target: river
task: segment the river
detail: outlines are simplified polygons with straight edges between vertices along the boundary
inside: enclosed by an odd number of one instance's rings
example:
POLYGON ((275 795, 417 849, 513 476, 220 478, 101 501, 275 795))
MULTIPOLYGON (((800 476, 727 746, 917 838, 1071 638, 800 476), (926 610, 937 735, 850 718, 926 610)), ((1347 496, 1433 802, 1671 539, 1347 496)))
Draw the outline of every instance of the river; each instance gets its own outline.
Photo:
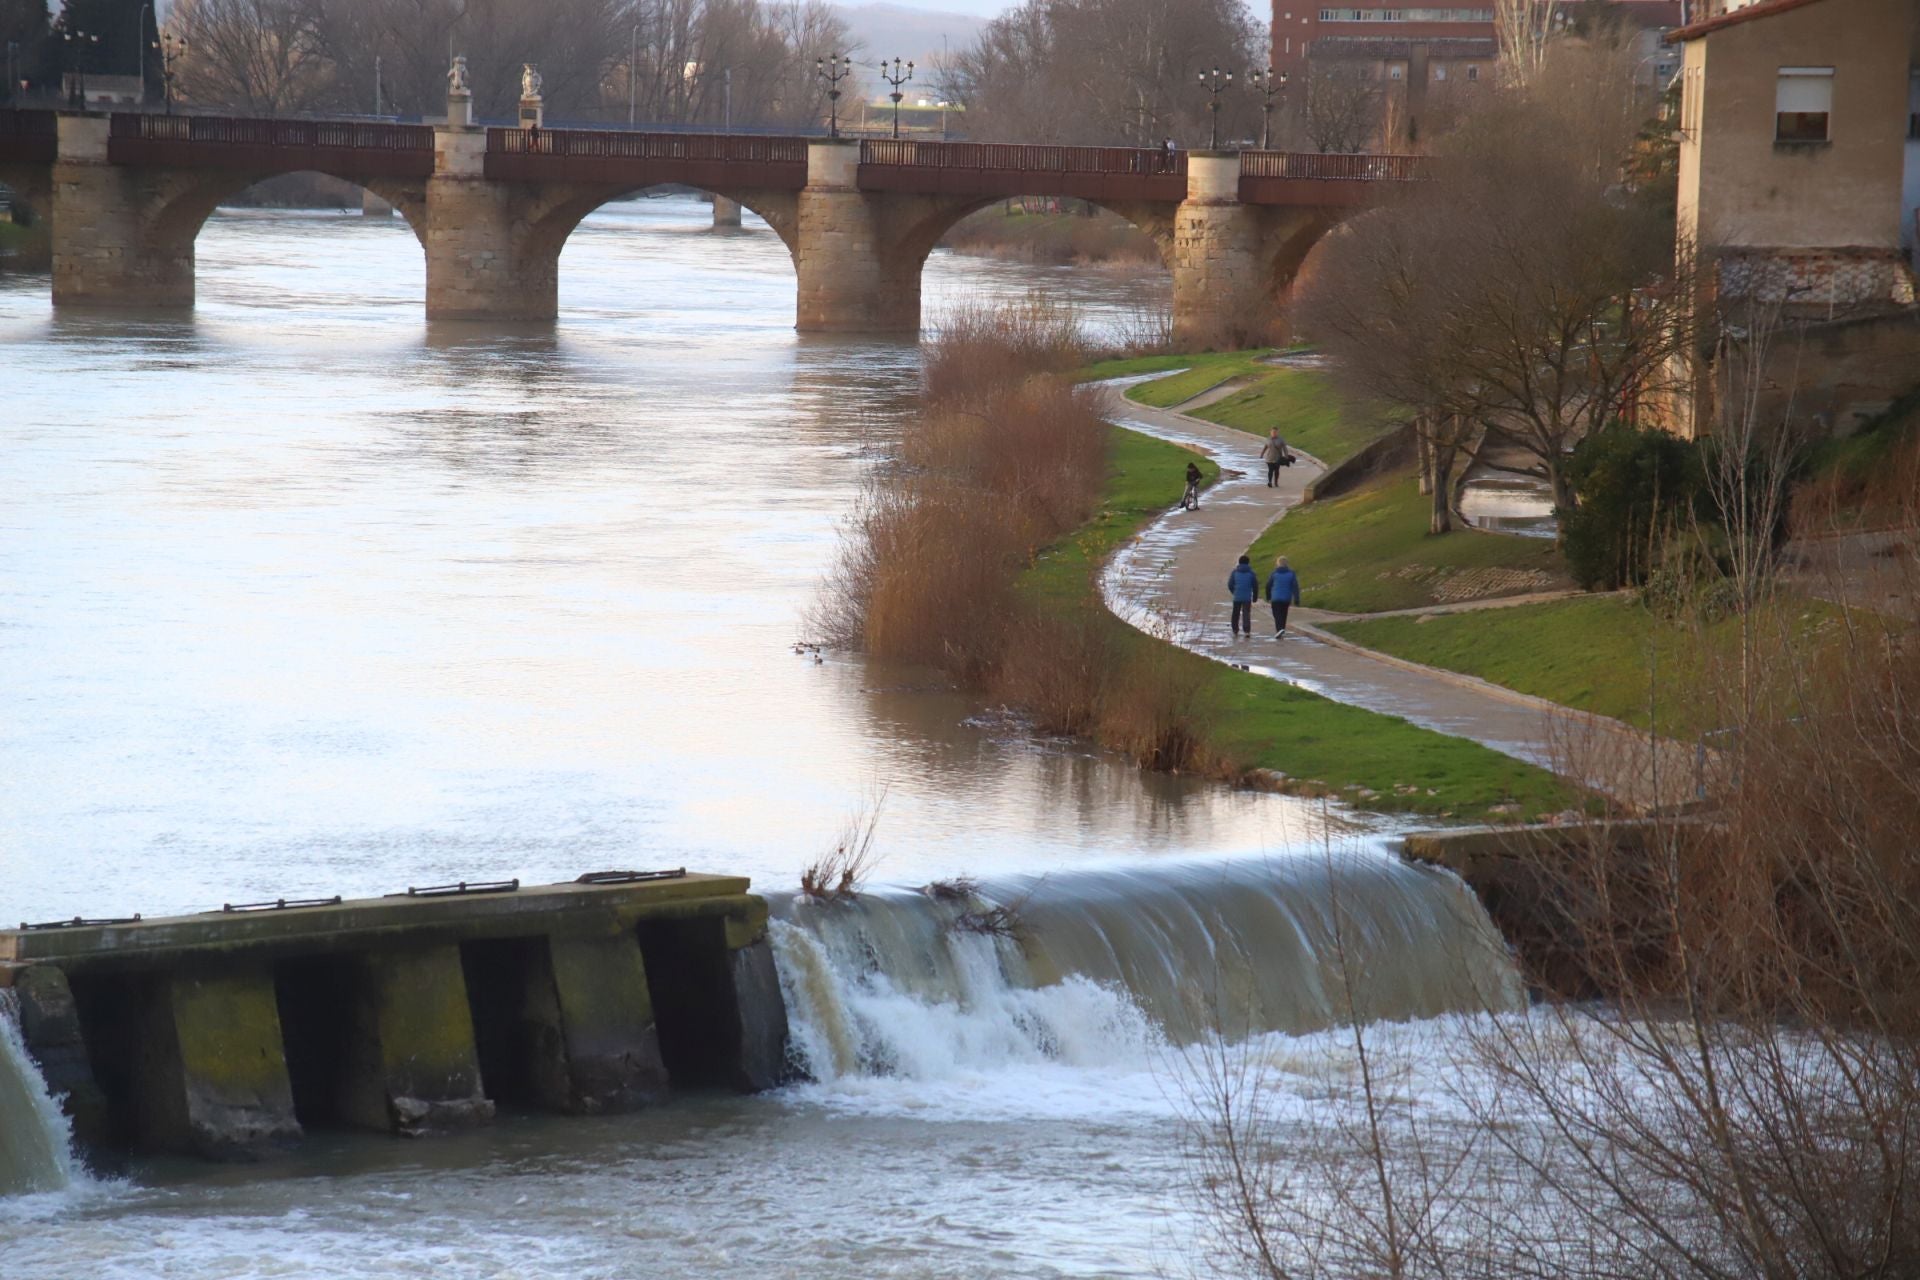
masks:
MULTIPOLYGON (((53 314, 43 278, 0 276, 0 919, 168 912, 283 896, 361 895, 459 879, 557 880, 616 865, 744 872, 777 898, 775 933, 809 1082, 760 1099, 686 1097, 645 1115, 583 1122, 510 1115, 485 1132, 418 1144, 319 1134, 288 1160, 235 1170, 150 1162, 0 1201, 0 1255, 10 1276, 845 1276, 1141 1275, 1186 1256, 1180 1149, 1182 992, 1221 969, 1229 941, 1250 955, 1249 1025, 1337 1062, 1322 967, 1329 884, 1354 885, 1364 943, 1398 993, 1392 1016, 1436 1013, 1454 1001, 1432 939, 1491 941, 1455 881, 1398 865, 1360 825, 1309 802, 1147 774, 1076 743, 1044 742, 915 673, 795 650, 840 527, 910 402, 919 363, 914 343, 795 336, 787 252, 764 226, 716 232, 692 199, 610 205, 584 222, 561 259, 561 320, 529 328, 424 325, 422 255, 400 221, 257 210, 219 213, 199 238, 199 304, 190 320, 53 314), (965 873, 1004 898, 1028 894, 1066 981, 1040 987, 1005 940, 956 936, 909 886, 965 873), (881 893, 834 920, 781 896, 852 815, 880 795, 881 893)), ((1165 285, 1124 275, 936 255, 926 268, 927 311, 1039 290, 1072 299, 1093 329, 1119 324, 1165 285)), ((1460 961, 1477 983, 1507 984, 1500 962, 1460 961)))

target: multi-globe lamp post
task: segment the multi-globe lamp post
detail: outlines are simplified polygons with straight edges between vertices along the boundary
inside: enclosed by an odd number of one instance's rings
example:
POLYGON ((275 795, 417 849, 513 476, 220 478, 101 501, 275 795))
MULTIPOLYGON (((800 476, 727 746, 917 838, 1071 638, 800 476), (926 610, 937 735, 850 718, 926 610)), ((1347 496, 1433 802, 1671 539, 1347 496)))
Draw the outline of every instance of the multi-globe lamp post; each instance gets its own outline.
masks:
POLYGON ((1198 74, 1198 82, 1209 91, 1210 136, 1209 150, 1218 150, 1218 128, 1219 96, 1223 90, 1230 89, 1234 79, 1232 71, 1223 72, 1216 66, 1209 71, 1203 71, 1198 74))
POLYGON ((914 62, 906 61, 902 72, 902 60, 896 57, 890 70, 884 61, 877 68, 883 80, 891 86, 890 98, 893 112, 891 136, 897 140, 900 135, 899 115, 902 98, 901 86, 912 79, 914 70, 914 62))
POLYGON ((90 50, 98 47, 101 36, 79 30, 64 31, 62 38, 67 48, 70 65, 74 73, 74 82, 69 94, 70 106, 83 109, 86 105, 85 82, 87 58, 90 50))
MULTIPOLYGON (((176 72, 176 63, 187 46, 187 40, 168 29, 160 33, 159 38, 153 42, 151 47, 159 53, 165 113, 171 114, 173 109, 173 92, 172 87, 176 72)), ((377 87, 376 92, 376 115, 379 114, 379 91, 377 87)))
POLYGON ((1284 93, 1288 80, 1286 72, 1277 72, 1270 66, 1263 71, 1257 69, 1249 71, 1247 79, 1250 87, 1263 93, 1262 109, 1263 119, 1261 146, 1262 151, 1270 149, 1271 117, 1276 105, 1275 98, 1284 93))
POLYGON ((835 53, 816 60, 816 76, 828 86, 828 96, 830 104, 830 136, 838 139, 837 103, 842 93, 840 83, 851 75, 851 57, 835 53))

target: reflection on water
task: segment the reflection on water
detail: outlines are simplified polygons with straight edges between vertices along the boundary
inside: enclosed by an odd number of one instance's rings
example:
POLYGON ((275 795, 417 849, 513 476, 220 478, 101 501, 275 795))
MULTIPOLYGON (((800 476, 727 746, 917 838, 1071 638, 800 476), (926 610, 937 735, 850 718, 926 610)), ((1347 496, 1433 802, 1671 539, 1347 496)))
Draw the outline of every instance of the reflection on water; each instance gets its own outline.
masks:
MULTIPOLYGON (((520 328, 421 324, 421 253, 400 221, 255 212, 218 215, 200 239, 200 305, 190 318, 152 320, 50 312, 43 280, 0 278, 0 437, 8 486, 0 542, 0 919, 168 909, 513 874, 542 880, 607 866, 691 865, 786 884, 876 783, 888 784, 883 878, 911 883, 962 873, 1030 878, 1054 869, 1205 853, 1229 858, 1315 841, 1323 823, 1305 803, 1148 775, 1073 744, 1037 744, 913 673, 792 650, 864 473, 887 449, 917 376, 914 344, 797 338, 787 253, 770 233, 713 234, 693 201, 649 201, 606 210, 585 222, 562 259, 560 323, 520 328)), ((0 1202, 0 1254, 20 1277, 393 1276, 853 1276, 1142 1275, 1179 1252, 1177 1104, 1149 1056, 1077 1067, 1019 1062, 870 1098, 870 1076, 766 1099, 685 1099, 646 1115, 581 1122, 508 1117, 493 1130, 420 1145, 320 1135, 295 1158, 246 1171, 140 1165, 136 1182, 0 1202)), ((926 274, 930 310, 963 295, 1063 289, 1108 323, 1161 283, 936 255, 926 274)))
MULTIPOLYGON (((1140 774, 1103 756, 968 727, 964 701, 900 689, 914 679, 839 657, 818 665, 790 649, 866 470, 888 447, 917 375, 913 343, 796 337, 788 252, 768 231, 714 234, 691 199, 614 206, 584 223, 561 260, 562 321, 548 326, 422 325, 422 255, 400 221, 248 211, 217 215, 200 239, 199 306, 190 317, 151 319, 50 311, 41 279, 0 283, 9 509, 0 537, 1 856, 16 917, 197 908, 233 899, 385 891, 403 884, 500 875, 558 879, 600 865, 698 865, 784 882, 877 783, 888 783, 885 875, 915 882, 960 869, 1016 870, 1161 851, 1259 852, 1312 834, 1312 813, 1295 802, 1140 774)), ((1097 325, 1121 315, 1159 282, 936 255, 926 273, 930 313, 965 295, 1064 289, 1097 325)))
POLYGON ((1552 539, 1558 534, 1551 488, 1543 481, 1529 477, 1483 473, 1470 478, 1461 489, 1459 511, 1468 524, 1476 528, 1528 537, 1552 539))

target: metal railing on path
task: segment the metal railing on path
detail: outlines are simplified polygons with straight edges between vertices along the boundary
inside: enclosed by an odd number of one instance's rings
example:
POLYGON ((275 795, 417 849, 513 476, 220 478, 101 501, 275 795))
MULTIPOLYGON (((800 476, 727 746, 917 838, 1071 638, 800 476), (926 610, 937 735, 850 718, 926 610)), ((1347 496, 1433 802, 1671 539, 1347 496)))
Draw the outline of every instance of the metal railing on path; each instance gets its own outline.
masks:
POLYGON ((201 115, 158 115, 139 113, 114 113, 110 123, 110 139, 242 146, 433 152, 435 132, 431 126, 374 122, 229 117, 201 115))

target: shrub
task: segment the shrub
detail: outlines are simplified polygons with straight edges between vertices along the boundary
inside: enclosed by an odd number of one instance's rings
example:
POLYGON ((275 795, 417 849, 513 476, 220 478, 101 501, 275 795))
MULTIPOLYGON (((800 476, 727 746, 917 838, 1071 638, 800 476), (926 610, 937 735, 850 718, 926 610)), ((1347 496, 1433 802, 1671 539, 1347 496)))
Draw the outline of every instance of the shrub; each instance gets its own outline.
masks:
POLYGON ((1645 583, 1674 529, 1691 521, 1704 489, 1704 471, 1697 446, 1667 432, 1615 426, 1580 442, 1566 469, 1580 503, 1575 510, 1561 512, 1564 553, 1574 579, 1590 591, 1645 583))

